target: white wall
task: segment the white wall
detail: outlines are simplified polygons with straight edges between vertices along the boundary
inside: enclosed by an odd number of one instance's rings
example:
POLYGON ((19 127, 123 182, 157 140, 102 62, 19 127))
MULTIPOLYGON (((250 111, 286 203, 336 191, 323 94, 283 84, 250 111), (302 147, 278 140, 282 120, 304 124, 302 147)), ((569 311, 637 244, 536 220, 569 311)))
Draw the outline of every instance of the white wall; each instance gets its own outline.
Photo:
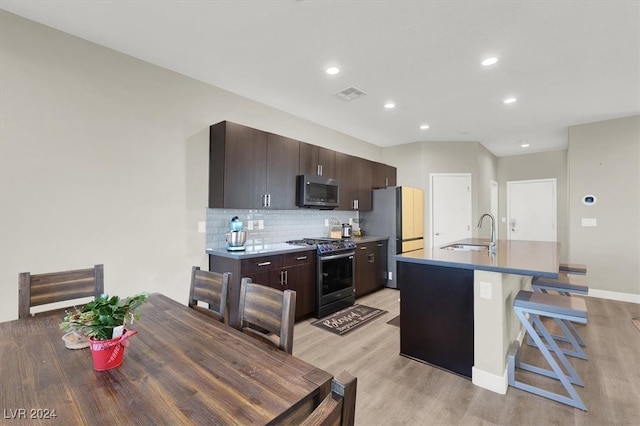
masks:
POLYGON ((587 264, 589 286, 597 296, 640 301, 640 116, 624 118, 569 127, 569 209, 570 261, 587 264), (597 203, 589 207, 581 203, 582 197, 588 194, 597 196, 597 203), (597 227, 585 227, 581 226, 583 218, 596 218, 597 227), (624 294, 635 295, 635 298, 625 298, 624 294))
MULTIPOLYGON (((482 213, 490 212, 490 180, 496 180, 496 157, 479 143, 475 142, 421 142, 405 145, 383 148, 383 162, 397 167, 397 184, 402 185, 423 188, 425 192, 425 247, 431 246, 431 238, 429 224, 431 219, 430 212, 429 177, 431 173, 472 173, 472 218, 479 218, 482 213)), ((472 235, 488 239, 490 235, 490 227, 485 227, 479 230, 472 225, 472 235)))
POLYGON ((208 133, 210 125, 223 120, 229 120, 377 161, 383 157, 381 148, 200 82, 10 14, 0 10, 0 322, 17 318, 18 274, 25 271, 37 273, 89 267, 97 263, 105 263, 105 291, 126 296, 141 291, 161 292, 186 304, 191 265, 206 267, 205 234, 197 233, 197 222, 205 220, 208 184, 208 133))
MULTIPOLYGON (((555 151, 503 157, 498 158, 499 208, 499 217, 507 217, 506 182, 511 181, 555 178, 557 183, 557 238, 560 245, 560 259, 565 263, 569 258, 567 187, 567 150, 555 151)), ((499 221, 499 234, 506 239, 507 231, 506 222, 499 221)))

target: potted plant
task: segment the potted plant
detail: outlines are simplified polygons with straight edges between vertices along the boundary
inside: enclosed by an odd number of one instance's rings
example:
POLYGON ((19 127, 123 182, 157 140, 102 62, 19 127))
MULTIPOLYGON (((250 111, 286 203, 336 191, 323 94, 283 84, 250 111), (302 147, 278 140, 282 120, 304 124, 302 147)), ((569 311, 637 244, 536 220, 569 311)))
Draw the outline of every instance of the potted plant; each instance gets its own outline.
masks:
POLYGON ((60 326, 65 331, 88 337, 96 371, 107 370, 119 366, 123 360, 124 349, 128 344, 128 338, 138 332, 131 330, 125 331, 124 326, 127 321, 132 323, 135 319, 139 319, 137 308, 143 304, 148 297, 148 293, 142 293, 123 299, 117 296, 110 297, 105 293, 83 307, 67 313, 60 326))

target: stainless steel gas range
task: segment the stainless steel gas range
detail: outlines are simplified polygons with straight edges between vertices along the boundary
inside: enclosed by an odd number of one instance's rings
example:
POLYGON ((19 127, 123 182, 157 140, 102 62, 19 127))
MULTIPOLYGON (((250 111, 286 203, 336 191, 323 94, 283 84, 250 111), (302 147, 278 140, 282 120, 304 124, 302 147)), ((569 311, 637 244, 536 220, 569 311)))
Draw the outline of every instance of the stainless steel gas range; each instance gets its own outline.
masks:
POLYGON ((321 318, 349 306, 353 305, 355 301, 355 255, 356 243, 350 239, 305 238, 300 240, 286 241, 290 244, 301 245, 315 245, 317 253, 317 283, 318 305, 316 311, 316 317, 321 318))

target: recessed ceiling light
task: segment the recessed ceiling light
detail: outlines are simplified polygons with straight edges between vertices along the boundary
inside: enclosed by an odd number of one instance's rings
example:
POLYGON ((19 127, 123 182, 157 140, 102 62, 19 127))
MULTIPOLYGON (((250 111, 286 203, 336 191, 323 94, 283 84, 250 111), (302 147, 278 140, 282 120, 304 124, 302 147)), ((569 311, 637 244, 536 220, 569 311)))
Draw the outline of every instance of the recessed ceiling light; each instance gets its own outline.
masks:
POLYGON ((520 147, 522 148, 526 148, 530 147, 530 144, 525 140, 521 140, 520 143, 520 147))
POLYGON ((490 57, 483 60, 482 63, 483 66, 489 66, 494 64, 498 62, 498 59, 495 57, 490 57))
POLYGON ((388 102, 384 104, 384 108, 387 109, 394 109, 396 106, 397 105, 393 102, 388 102))
POLYGON ((429 129, 429 125, 427 124, 422 124, 421 126, 420 124, 420 129, 423 130, 429 129))
POLYGON ((341 70, 337 67, 333 66, 326 68, 326 73, 330 75, 335 75, 339 73, 340 71, 341 70))
POLYGON ((509 104, 514 103, 518 100, 517 99, 513 97, 510 97, 505 99, 502 101, 506 104, 509 104))

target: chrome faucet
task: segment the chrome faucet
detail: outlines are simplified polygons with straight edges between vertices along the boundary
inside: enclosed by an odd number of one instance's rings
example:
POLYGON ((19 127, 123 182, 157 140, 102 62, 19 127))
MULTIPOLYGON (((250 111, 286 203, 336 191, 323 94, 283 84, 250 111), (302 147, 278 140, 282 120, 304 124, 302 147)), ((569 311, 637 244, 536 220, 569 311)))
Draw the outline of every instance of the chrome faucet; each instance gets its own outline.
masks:
POLYGON ((484 213, 480 218, 477 227, 481 229, 483 220, 487 215, 491 220, 491 240, 489 244, 489 250, 491 251, 495 251, 496 249, 496 240, 495 223, 495 219, 491 214, 487 213, 484 213))

